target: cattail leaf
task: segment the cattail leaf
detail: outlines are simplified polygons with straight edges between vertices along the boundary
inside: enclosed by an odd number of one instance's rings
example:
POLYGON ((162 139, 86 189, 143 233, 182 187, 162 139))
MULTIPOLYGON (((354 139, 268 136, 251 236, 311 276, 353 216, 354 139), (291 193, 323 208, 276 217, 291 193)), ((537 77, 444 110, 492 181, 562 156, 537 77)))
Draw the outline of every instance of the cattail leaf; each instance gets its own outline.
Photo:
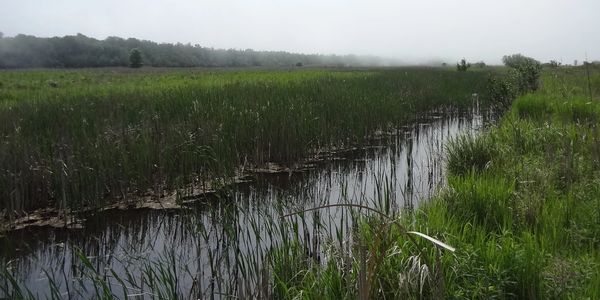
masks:
POLYGON ((439 240, 425 234, 419 232, 413 231, 408 231, 407 233, 416 235, 426 239, 433 243, 450 251, 453 252, 457 249, 439 240))

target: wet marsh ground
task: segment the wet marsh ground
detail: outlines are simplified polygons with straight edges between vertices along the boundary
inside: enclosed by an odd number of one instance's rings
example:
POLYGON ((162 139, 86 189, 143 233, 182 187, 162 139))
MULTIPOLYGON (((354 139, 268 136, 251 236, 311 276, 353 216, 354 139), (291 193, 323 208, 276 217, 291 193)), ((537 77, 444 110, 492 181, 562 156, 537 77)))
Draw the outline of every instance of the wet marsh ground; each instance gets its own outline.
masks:
POLYGON ((113 85, 80 83, 101 73, 26 73, 19 80, 2 76, 4 101, 2 154, 3 180, 3 208, 22 211, 48 205, 60 208, 98 207, 143 193, 161 194, 196 183, 235 176, 241 167, 252 168, 275 162, 284 166, 329 148, 358 149, 350 155, 330 156, 327 161, 301 173, 255 174, 250 182, 231 185, 185 209, 166 211, 109 212, 89 214, 85 228, 78 230, 27 229, 10 233, 3 239, 1 292, 13 298, 66 297, 219 298, 477 298, 600 298, 599 196, 600 140, 598 133, 600 71, 581 68, 544 69, 540 90, 519 96, 500 120, 480 134, 475 133, 493 117, 473 106, 475 98, 486 101, 489 72, 455 72, 445 69, 411 68, 390 70, 241 72, 222 74, 171 73, 125 77, 113 85), (46 81, 59 74, 74 86, 71 92, 56 90, 62 84, 46 81), (41 117, 45 111, 59 123, 41 117), (95 183, 97 188, 88 190, 86 183, 95 183), (192 109, 196 105, 210 112, 192 109))

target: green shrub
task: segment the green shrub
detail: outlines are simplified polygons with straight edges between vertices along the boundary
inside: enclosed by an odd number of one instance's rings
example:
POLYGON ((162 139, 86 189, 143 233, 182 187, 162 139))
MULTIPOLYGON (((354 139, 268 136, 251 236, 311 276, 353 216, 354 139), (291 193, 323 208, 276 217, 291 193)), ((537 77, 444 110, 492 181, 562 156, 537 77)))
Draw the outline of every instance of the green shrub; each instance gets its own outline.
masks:
POLYGON ((500 115, 509 110, 514 100, 518 95, 517 85, 515 81, 508 76, 501 77, 499 76, 491 76, 488 80, 488 89, 489 97, 491 100, 493 109, 500 115))
POLYGON ((467 61, 463 58, 460 62, 461 63, 457 63, 456 68, 457 66, 457 71, 464 72, 468 70, 471 66, 471 64, 466 62, 467 61))
POLYGON ((532 58, 524 56, 520 54, 513 54, 515 55, 504 56, 503 61, 505 65, 513 69, 513 76, 518 77, 519 91, 521 95, 528 92, 535 91, 539 88, 539 79, 541 70, 541 66, 540 62, 532 58))

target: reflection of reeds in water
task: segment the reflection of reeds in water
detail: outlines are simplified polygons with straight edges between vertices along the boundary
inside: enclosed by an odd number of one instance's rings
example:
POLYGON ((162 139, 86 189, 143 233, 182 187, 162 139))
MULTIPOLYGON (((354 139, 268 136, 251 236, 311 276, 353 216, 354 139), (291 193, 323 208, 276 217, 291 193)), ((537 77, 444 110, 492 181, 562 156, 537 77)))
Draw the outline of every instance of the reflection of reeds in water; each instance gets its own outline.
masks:
MULTIPOLYGON (((241 186, 221 194, 217 200, 188 210, 165 213, 155 212, 144 214, 117 213, 100 222, 99 229, 87 228, 83 232, 43 243, 24 257, 16 257, 3 275, 3 292, 13 295, 30 292, 64 297, 66 293, 82 297, 111 295, 121 297, 125 295, 155 297, 206 298, 253 297, 284 296, 285 284, 304 281, 312 274, 298 271, 329 266, 341 268, 366 287, 374 288, 375 260, 383 254, 361 252, 361 244, 375 242, 382 243, 379 248, 390 256, 397 251, 412 251, 400 267, 407 268, 405 283, 409 287, 422 289, 427 278, 435 279, 435 254, 426 262, 418 249, 425 243, 417 242, 408 249, 401 245, 386 245, 383 235, 401 234, 397 229, 377 222, 368 211, 348 206, 357 205, 371 207, 388 216, 396 216, 406 209, 413 209, 443 183, 444 169, 443 153, 445 141, 461 132, 472 130, 471 119, 456 116, 435 119, 409 128, 404 133, 389 136, 390 146, 367 149, 354 158, 324 166, 298 178, 286 179, 283 183, 273 184, 241 186), (332 207, 324 210, 306 211, 311 208, 345 203, 348 207, 332 207), (296 211, 304 211, 283 220, 279 217, 296 211)), ((338 278, 337 286, 359 297, 356 282, 345 278, 338 278)))

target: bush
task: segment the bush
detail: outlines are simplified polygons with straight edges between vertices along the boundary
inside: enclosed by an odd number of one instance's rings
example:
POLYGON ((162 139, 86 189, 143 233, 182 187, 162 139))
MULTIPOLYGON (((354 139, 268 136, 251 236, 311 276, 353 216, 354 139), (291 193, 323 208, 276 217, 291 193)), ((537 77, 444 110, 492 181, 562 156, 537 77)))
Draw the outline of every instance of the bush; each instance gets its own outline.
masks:
POLYGON ((552 60, 549 62, 549 66, 552 68, 557 68, 562 64, 554 60, 552 60))
POLYGON ((511 107, 512 103, 518 94, 516 81, 511 76, 501 77, 493 76, 488 79, 488 89, 489 97, 493 103, 493 109, 497 114, 501 115, 511 107))
POLYGON ((517 77, 518 87, 519 94, 523 94, 532 91, 536 91, 539 87, 539 79, 541 70, 541 66, 540 62, 532 58, 524 56, 520 54, 513 54, 515 55, 503 56, 503 63, 507 66, 513 69, 512 74, 510 75, 517 77))
POLYGON ((464 58, 459 62, 461 63, 457 63, 456 68, 457 66, 457 71, 465 72, 466 71, 471 67, 470 63, 467 63, 465 59, 464 58))
POLYGON ((474 66, 480 68, 485 68, 487 66, 485 62, 484 61, 481 61, 474 63, 474 66))
POLYGON ((518 96, 537 90, 539 87, 539 80, 541 69, 541 65, 537 60, 518 54, 503 57, 503 61, 506 66, 510 68, 507 74, 503 76, 494 76, 489 78, 488 85, 489 98, 493 101, 493 107, 495 112, 500 115, 511 107, 512 103, 518 96))

